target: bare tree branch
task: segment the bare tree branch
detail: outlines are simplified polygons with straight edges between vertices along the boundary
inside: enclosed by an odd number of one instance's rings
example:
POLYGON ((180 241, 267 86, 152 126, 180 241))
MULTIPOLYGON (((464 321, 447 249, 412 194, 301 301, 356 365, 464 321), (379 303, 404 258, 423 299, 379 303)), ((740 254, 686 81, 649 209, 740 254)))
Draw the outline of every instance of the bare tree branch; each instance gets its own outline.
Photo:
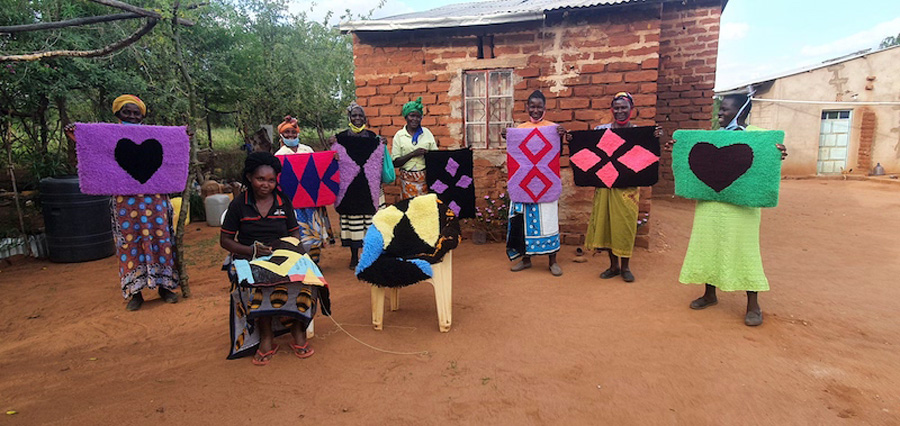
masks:
POLYGON ((93 23, 108 22, 119 20, 140 18, 143 16, 135 13, 121 13, 99 16, 75 18, 68 20, 52 22, 45 22, 30 24, 0 27, 0 33, 13 33, 52 29, 93 24, 93 23))
POLYGON ((83 51, 59 50, 20 55, 16 55, 0 56, 0 62, 17 61, 33 61, 45 58, 62 57, 81 57, 85 58, 105 56, 130 45, 137 41, 154 28, 157 23, 157 19, 151 18, 147 20, 144 26, 127 38, 99 49, 83 51))
MULTIPOLYGON (((141 8, 118 0, 89 0, 91 1, 100 4, 138 14, 149 18, 162 19, 162 17, 159 13, 141 8)), ((181 18, 176 18, 176 22, 180 25, 187 26, 193 26, 194 22, 181 18)))

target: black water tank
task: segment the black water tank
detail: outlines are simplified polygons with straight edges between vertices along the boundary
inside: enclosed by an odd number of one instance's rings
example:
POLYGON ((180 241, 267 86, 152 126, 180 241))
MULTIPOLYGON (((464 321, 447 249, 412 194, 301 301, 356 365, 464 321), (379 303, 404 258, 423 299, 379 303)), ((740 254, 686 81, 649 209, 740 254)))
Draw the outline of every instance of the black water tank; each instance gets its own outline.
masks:
POLYGON ((40 194, 48 244, 50 261, 68 263, 94 260, 112 256, 115 252, 110 212, 110 196, 87 195, 80 192, 78 176, 48 177, 40 181, 40 194))

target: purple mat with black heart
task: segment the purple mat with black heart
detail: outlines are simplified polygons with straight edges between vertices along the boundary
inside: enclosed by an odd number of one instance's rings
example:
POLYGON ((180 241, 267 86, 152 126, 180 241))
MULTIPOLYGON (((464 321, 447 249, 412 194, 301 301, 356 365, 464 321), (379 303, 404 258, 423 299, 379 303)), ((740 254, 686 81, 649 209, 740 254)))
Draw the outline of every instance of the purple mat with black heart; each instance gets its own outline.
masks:
POLYGON ((572 139, 569 143, 570 160, 575 184, 581 186, 609 188, 619 188, 645 186, 652 186, 658 182, 660 146, 658 138, 654 135, 655 126, 579 131, 570 132, 572 139))
POLYGON ((441 202, 454 212, 459 219, 475 218, 475 187, 473 177, 473 152, 469 149, 430 151, 425 154, 426 172, 426 180, 430 192, 436 193, 441 202))
POLYGON ((672 136, 677 142, 673 148, 672 161, 676 195, 694 199, 716 201, 751 207, 774 207, 778 204, 781 175, 781 153, 776 146, 784 141, 784 131, 724 131, 678 130, 672 136))
POLYGON ((76 123, 75 132, 79 180, 82 193, 104 195, 151 194, 181 192, 185 187, 188 171, 190 143, 185 126, 152 126, 103 123, 76 123))

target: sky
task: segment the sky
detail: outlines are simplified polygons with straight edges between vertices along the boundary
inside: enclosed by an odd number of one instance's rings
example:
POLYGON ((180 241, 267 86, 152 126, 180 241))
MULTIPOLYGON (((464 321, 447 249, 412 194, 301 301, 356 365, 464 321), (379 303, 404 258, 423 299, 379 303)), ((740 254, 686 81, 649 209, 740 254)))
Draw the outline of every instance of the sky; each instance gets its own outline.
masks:
MULTIPOLYGON (((849 54, 865 48, 875 48, 885 37, 900 35, 900 0, 730 0, 722 16, 717 71, 717 89, 729 89, 753 80, 820 63, 825 60, 849 54)), ((331 7, 329 2, 318 3, 307 0, 290 0, 294 11, 306 10, 311 18, 321 19, 330 7, 339 16, 348 8, 355 14, 364 14, 378 6, 379 0, 342 0, 340 9, 331 7)), ((386 0, 383 7, 374 11, 372 17, 377 18, 432 9, 446 4, 466 2, 466 0, 386 0)))

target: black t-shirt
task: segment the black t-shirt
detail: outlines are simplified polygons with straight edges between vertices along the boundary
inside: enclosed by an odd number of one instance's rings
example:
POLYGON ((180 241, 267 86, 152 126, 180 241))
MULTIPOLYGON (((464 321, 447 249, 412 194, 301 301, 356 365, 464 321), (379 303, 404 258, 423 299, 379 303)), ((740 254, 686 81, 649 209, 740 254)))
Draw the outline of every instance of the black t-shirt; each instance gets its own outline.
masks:
POLYGON ((252 245, 256 240, 269 246, 280 238, 288 236, 299 227, 295 213, 289 200, 277 193, 271 209, 264 217, 257 209, 251 191, 245 191, 230 203, 223 223, 221 227, 221 232, 232 237, 236 234, 238 242, 244 245, 252 245))

